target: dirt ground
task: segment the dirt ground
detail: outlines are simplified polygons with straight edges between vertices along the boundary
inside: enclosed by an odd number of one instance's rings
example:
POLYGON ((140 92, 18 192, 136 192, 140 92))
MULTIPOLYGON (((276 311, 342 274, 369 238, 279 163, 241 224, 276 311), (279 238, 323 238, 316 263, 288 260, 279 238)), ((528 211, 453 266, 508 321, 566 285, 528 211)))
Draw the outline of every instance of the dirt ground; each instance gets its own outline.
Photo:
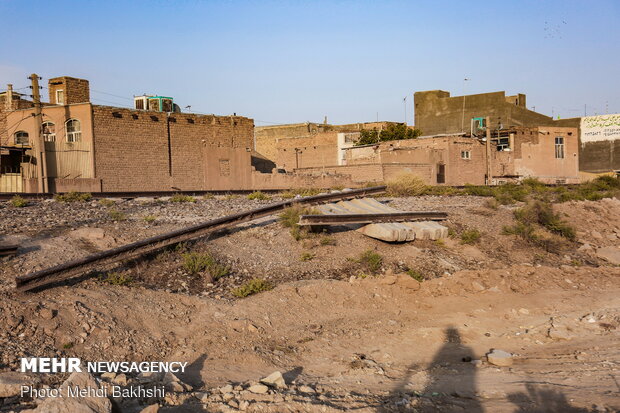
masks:
MULTIPOLYGON (((117 411, 138 412, 149 404, 160 403, 160 412, 222 411, 313 411, 582 412, 611 412, 620 410, 620 268, 613 255, 620 244, 620 201, 615 199, 563 203, 554 208, 577 229, 577 239, 546 250, 513 235, 502 235, 503 226, 514 224, 513 211, 518 205, 489 208, 482 197, 380 198, 400 210, 437 210, 449 212, 450 239, 392 244, 370 239, 349 228, 337 228, 296 241, 274 216, 116 268, 131 277, 129 285, 113 285, 96 277, 35 293, 19 294, 14 291, 15 276, 176 228, 272 202, 223 197, 182 204, 153 199, 115 200, 115 204, 36 202, 22 209, 0 202, 0 242, 20 243, 19 255, 0 259, 0 372, 16 371, 20 356, 79 357, 84 360, 187 361, 190 369, 178 378, 188 386, 163 399, 115 399, 117 411), (188 272, 183 266, 184 252, 209 252, 231 272, 218 280, 188 272), (281 371, 289 387, 254 396, 247 387, 275 371, 281 371), (230 291, 253 278, 264 278, 276 288, 245 298, 236 298, 230 291), (358 262, 361 253, 370 249, 382 257, 381 268, 374 274, 358 262), (509 366, 493 365, 485 356, 493 348, 512 353, 509 366), (458 235, 473 228, 483 235, 474 245, 462 244, 458 235), (400 274, 409 270, 424 276, 422 283, 400 274), (219 389, 230 383, 236 388, 229 393, 219 389)), ((37 401, 0 397, 0 411, 20 411, 34 406, 37 401)), ((62 375, 48 375, 42 382, 52 385, 67 378, 62 375)))

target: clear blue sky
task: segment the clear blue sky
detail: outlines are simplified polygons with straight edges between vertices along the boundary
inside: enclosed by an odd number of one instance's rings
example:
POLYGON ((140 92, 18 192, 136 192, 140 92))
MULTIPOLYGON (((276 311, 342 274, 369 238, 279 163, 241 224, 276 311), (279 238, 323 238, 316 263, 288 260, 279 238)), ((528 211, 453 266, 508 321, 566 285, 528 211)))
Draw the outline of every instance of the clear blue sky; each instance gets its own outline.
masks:
POLYGON ((172 96, 181 107, 192 105, 192 111, 220 114, 237 114, 254 118, 257 124, 321 121, 325 115, 331 124, 376 120, 404 121, 405 111, 403 99, 407 94, 407 122, 413 123, 413 91, 443 89, 457 95, 506 90, 507 94, 526 93, 528 106, 548 115, 567 117, 583 115, 585 103, 589 115, 620 111, 620 0, 567 1, 312 1, 115 1, 111 0, 53 1, 0 0, 1 33, 0 90, 9 82, 17 88, 28 85, 26 76, 34 71, 44 78, 65 75, 90 79, 92 101, 128 107, 134 94, 160 94, 172 96), (127 97, 122 99, 99 92, 127 97))

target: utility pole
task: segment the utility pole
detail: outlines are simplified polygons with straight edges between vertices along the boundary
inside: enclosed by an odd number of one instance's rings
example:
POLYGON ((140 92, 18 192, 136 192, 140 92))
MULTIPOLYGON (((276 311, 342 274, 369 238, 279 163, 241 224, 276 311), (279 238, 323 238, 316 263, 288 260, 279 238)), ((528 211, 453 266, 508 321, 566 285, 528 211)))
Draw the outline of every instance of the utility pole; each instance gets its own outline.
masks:
POLYGON ((13 85, 11 84, 7 84, 7 88, 6 109, 7 111, 11 111, 12 109, 13 89, 13 85))
POLYGON ((467 78, 464 78, 463 85, 463 99, 462 118, 462 125, 461 130, 462 128, 462 133, 464 133, 464 127, 465 109, 465 99, 466 101, 465 89, 466 81, 471 80, 467 78))
POLYGON ((407 97, 405 96, 403 100, 404 102, 404 116, 405 114, 404 118, 405 120, 404 122, 406 126, 407 122, 407 105, 406 101, 407 97))
POLYGON ((487 178, 486 181, 486 185, 491 185, 491 154, 490 145, 491 135, 490 122, 490 118, 488 115, 486 118, 486 174, 487 178))
POLYGON ((47 166, 45 144, 41 133, 42 123, 42 115, 39 88, 39 76, 36 74, 32 74, 29 78, 32 84, 34 111, 35 134, 34 141, 34 151, 36 155, 39 168, 38 169, 38 189, 39 193, 48 193, 47 166))

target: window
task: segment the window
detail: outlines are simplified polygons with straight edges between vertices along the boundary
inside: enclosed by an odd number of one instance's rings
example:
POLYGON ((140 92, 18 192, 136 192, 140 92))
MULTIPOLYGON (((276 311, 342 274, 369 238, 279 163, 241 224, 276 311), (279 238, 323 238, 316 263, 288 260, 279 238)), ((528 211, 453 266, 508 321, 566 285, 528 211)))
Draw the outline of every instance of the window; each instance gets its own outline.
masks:
POLYGON ((71 119, 66 122, 65 126, 67 142, 79 142, 81 139, 81 125, 79 120, 71 119))
POLYGON ((467 150, 468 151, 461 151, 461 158, 464 159, 468 160, 471 159, 471 152, 467 150))
POLYGON ((55 142, 55 124, 51 122, 47 121, 49 122, 44 122, 42 125, 42 134, 44 141, 49 142, 55 142))
POLYGON ((64 90, 60 89, 61 90, 56 90, 56 103, 60 105, 64 105, 65 103, 64 94, 64 90))
POLYGON ((16 131, 14 135, 15 145, 28 145, 29 143, 29 135, 27 132, 23 131, 16 131))
POLYGON ((555 140, 555 158, 558 159, 563 159, 564 157, 564 138, 562 137, 556 137, 555 140))

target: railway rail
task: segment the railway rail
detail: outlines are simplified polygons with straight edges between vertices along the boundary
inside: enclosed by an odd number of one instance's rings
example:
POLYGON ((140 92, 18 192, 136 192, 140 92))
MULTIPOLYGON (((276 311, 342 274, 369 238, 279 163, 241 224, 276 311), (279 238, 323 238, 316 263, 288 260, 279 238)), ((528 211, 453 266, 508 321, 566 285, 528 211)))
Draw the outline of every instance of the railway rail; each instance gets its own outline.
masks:
POLYGON ((23 292, 41 289, 71 278, 87 275, 96 271, 101 271, 121 261, 135 258, 145 254, 154 252, 175 244, 204 236, 209 233, 262 217, 271 215, 294 205, 311 205, 366 196, 385 192, 386 186, 373 187, 306 197, 279 202, 263 207, 219 218, 199 224, 151 237, 132 243, 97 253, 65 263, 15 278, 16 289, 23 292))

